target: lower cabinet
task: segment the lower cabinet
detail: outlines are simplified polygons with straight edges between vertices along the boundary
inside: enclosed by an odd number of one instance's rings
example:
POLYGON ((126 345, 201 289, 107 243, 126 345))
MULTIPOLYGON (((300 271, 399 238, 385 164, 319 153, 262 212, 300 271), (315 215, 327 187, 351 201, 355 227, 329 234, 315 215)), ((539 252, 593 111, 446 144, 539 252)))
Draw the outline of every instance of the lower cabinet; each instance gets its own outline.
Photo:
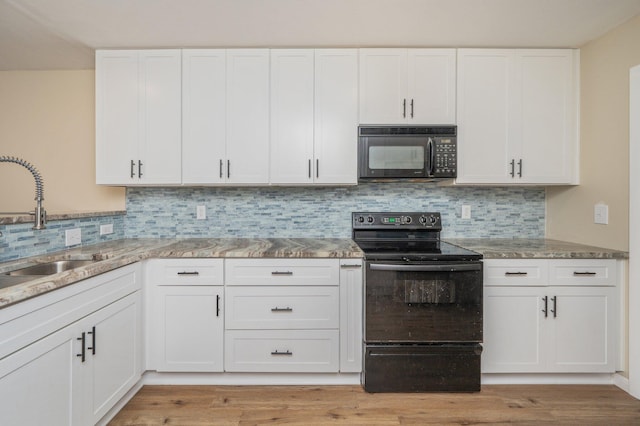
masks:
POLYGON ((594 260, 590 262, 563 260, 538 260, 541 268, 531 268, 528 273, 517 261, 496 261, 486 260, 485 265, 484 314, 484 348, 482 356, 482 373, 611 373, 615 372, 616 342, 616 316, 617 296, 615 270, 615 261, 594 260), (536 285, 527 285, 528 275, 533 269, 536 285), (502 271, 506 279, 491 277, 498 270, 502 271))
MULTIPOLYGON (((86 281, 85 285, 89 290, 70 299, 89 308, 100 306, 89 314, 54 332, 39 338, 29 345, 0 360, 0 411, 2 415, 2 424, 13 425, 82 425, 95 424, 140 380, 142 372, 141 353, 141 300, 139 274, 136 266, 126 269, 129 273, 115 271, 86 281), (90 288, 95 280, 95 290, 90 288), (123 292, 130 293, 121 298, 123 292), (113 282, 108 280, 115 275, 113 282)), ((22 321, 29 322, 29 315, 38 315, 34 313, 7 323, 2 327, 20 327, 22 321)), ((34 328, 34 338, 39 331, 34 328)))

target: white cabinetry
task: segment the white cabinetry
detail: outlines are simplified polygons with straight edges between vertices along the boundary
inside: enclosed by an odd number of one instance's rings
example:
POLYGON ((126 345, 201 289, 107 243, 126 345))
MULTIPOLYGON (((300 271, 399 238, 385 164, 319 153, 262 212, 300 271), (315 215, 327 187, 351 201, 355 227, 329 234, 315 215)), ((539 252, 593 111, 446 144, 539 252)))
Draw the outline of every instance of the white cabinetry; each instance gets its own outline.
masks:
POLYGON ((458 172, 457 183, 498 184, 577 184, 578 82, 578 51, 565 49, 458 49, 457 104, 458 134, 458 172))
POLYGON ((149 368, 159 371, 182 372, 219 372, 223 371, 223 271, 223 259, 165 259, 150 261, 147 265, 153 294, 151 298, 149 327, 147 331, 150 337, 149 368))
POLYGON ((616 266, 614 260, 490 260, 485 260, 484 323, 484 350, 482 356, 482 373, 611 373, 615 371, 616 337, 616 266))
POLYGON ((443 124, 450 125, 456 123, 456 49, 360 49, 360 124, 427 124, 432 125, 443 124))
POLYGON ((41 297, 4 309, 0 329, 3 348, 0 364, 0 406, 4 423, 24 425, 57 424, 95 424, 129 391, 140 378, 142 373, 141 305, 139 267, 132 265, 89 279, 70 288, 61 289, 41 297))
POLYGON ((184 184, 267 184, 269 175, 269 49, 190 49, 183 52, 183 145, 182 180, 184 184))
POLYGON ((357 146, 357 51, 353 49, 273 49, 271 53, 271 173, 270 182, 276 184, 355 184, 357 180, 356 152, 357 146))
POLYGON ((96 180, 97 184, 128 185, 180 184, 181 177, 181 50, 98 50, 96 54, 96 180))

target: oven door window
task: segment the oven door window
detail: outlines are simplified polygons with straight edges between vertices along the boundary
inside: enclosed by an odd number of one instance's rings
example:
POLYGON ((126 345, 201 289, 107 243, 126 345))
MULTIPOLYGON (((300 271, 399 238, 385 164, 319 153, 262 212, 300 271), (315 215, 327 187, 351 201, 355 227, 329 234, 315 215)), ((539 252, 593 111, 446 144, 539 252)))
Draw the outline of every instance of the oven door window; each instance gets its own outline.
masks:
POLYGON ((366 317, 365 340, 369 343, 431 343, 454 342, 482 342, 482 265, 479 261, 461 265, 468 269, 471 264, 476 265, 476 270, 468 270, 446 271, 446 262, 434 262, 430 264, 419 265, 367 262, 366 281, 366 317))

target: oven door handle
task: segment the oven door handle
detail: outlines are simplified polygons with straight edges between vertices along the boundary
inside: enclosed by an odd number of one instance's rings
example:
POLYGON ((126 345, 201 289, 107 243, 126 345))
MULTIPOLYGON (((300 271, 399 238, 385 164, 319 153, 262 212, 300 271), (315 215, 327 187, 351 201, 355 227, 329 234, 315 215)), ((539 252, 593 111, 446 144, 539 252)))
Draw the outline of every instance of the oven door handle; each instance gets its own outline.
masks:
POLYGON ((390 271, 405 271, 428 272, 456 272, 475 271, 479 271, 483 268, 481 263, 476 263, 438 264, 421 265, 401 264, 381 264, 373 263, 369 265, 371 270, 390 271))

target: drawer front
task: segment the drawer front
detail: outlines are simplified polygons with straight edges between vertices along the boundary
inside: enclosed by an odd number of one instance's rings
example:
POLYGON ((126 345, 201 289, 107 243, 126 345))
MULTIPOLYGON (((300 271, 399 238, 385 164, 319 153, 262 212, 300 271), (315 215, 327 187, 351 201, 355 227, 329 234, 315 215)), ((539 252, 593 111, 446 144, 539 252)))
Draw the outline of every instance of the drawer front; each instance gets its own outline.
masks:
POLYGON ((338 328, 339 322, 339 288, 330 286, 318 287, 295 286, 261 287, 238 286, 227 288, 225 303, 225 319, 226 329, 325 329, 338 328))
POLYGON ((550 285, 578 285, 582 286, 586 285, 603 286, 615 286, 617 281, 616 272, 616 261, 611 259, 574 259, 570 260, 552 260, 549 262, 550 268, 550 285))
POLYGON ((162 259, 150 261, 151 275, 154 281, 153 284, 160 285, 224 285, 224 263, 223 259, 162 259))
POLYGON ((225 264, 227 285, 249 285, 253 286, 264 285, 293 285, 330 286, 339 284, 339 259, 226 259, 225 264))
POLYGON ((529 285, 548 285, 548 262, 544 259, 501 259, 499 260, 489 259, 484 261, 484 285, 499 285, 506 286, 529 285))
POLYGON ((339 330, 268 330, 264 331, 246 330, 233 330, 225 332, 225 371, 232 372, 339 372, 339 330))

